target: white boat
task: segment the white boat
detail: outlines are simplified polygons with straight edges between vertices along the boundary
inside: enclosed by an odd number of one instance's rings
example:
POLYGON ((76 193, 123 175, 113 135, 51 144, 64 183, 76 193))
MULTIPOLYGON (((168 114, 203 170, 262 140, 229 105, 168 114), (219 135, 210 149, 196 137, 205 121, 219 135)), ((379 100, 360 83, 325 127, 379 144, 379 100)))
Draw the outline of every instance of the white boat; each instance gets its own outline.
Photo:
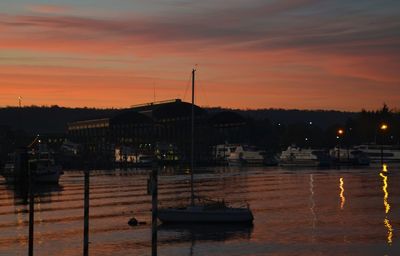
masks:
POLYGON ((280 158, 280 163, 278 163, 282 166, 319 166, 320 164, 320 160, 317 155, 317 150, 309 149, 304 149, 294 146, 290 146, 284 151, 282 151, 280 158))
POLYGON ((363 145, 354 146, 354 149, 362 151, 366 153, 372 163, 379 163, 382 161, 381 160, 386 163, 391 163, 395 162, 399 163, 400 161, 400 148, 399 146, 387 145, 365 144, 363 145))
POLYGON ((230 155, 230 154, 234 152, 238 146, 241 146, 238 144, 220 144, 213 147, 214 160, 218 163, 226 163, 228 162, 228 158, 230 155))
POLYGON ((253 222, 253 215, 248 205, 245 207, 233 207, 229 206, 223 201, 219 202, 211 201, 205 201, 201 204, 195 203, 194 186, 194 135, 194 92, 195 70, 194 68, 192 71, 192 104, 191 127, 192 131, 191 142, 191 177, 190 181, 191 187, 191 200, 189 205, 185 207, 164 208, 158 210, 158 217, 162 223, 210 223, 234 223, 253 222))
POLYGON ((244 145, 237 145, 227 158, 228 163, 231 165, 262 165, 264 161, 264 159, 265 151, 262 151, 256 148, 256 147, 244 145))
POLYGON ((115 162, 121 164, 126 164, 134 166, 151 166, 153 162, 154 158, 153 155, 144 153, 139 153, 129 147, 117 147, 114 152, 115 158, 115 162))

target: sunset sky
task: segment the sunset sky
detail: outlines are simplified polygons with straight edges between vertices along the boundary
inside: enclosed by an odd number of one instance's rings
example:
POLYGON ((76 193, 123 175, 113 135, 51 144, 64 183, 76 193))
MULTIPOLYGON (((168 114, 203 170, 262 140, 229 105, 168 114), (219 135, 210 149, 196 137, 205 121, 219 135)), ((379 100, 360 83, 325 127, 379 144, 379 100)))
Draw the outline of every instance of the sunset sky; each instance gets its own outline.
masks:
POLYGON ((271 108, 328 109, 348 110, 377 109, 385 102, 392 108, 400 108, 400 1, 394 0, 334 1, 306 0, 142 0, 15 0, 0 2, 0 106, 18 105, 18 96, 22 97, 23 105, 55 105, 77 107, 127 107, 135 104, 175 98, 190 100, 190 71, 197 63, 197 104, 204 106, 219 106, 237 108, 271 108))

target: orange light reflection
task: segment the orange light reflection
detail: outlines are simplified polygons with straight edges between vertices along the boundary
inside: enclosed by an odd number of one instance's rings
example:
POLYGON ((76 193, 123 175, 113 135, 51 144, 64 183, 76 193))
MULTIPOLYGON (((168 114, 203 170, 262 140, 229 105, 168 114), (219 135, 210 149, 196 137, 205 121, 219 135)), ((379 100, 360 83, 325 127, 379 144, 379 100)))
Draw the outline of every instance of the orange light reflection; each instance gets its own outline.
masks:
POLYGON ((384 193, 384 203, 386 216, 384 220, 384 225, 386 229, 387 227, 387 242, 390 246, 392 244, 393 236, 393 229, 387 216, 390 210, 390 205, 388 202, 389 193, 388 192, 388 176, 383 174, 388 172, 388 169, 386 164, 385 163, 382 167, 382 171, 379 175, 382 177, 383 181, 383 185, 382 189, 384 193))
POLYGON ((340 189, 340 193, 341 204, 340 206, 342 211, 344 209, 344 205, 346 200, 344 194, 344 181, 343 177, 340 178, 340 183, 339 187, 340 189))

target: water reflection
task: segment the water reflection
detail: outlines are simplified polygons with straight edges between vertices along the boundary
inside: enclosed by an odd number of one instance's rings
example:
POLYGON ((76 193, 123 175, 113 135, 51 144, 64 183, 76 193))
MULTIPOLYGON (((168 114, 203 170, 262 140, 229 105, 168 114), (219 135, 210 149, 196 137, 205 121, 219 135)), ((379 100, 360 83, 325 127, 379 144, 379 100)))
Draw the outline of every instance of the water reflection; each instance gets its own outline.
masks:
MULTIPOLYGON (((26 184, 11 183, 7 182, 1 185, 5 185, 3 190, 7 195, 8 201, 3 200, 0 206, 8 210, 0 212, 0 216, 8 220, 3 223, 3 229, 8 233, 7 229, 13 224, 15 227, 15 232, 13 238, 19 245, 20 248, 28 245, 28 240, 27 224, 30 225, 28 216, 29 212, 29 190, 26 184), (9 216, 13 213, 15 218, 10 222, 9 216)), ((34 203, 36 219, 35 227, 43 222, 42 213, 42 203, 52 203, 52 197, 56 191, 56 193, 63 191, 63 187, 58 184, 36 184, 33 188, 34 203)), ((40 230, 36 230, 35 235, 39 239, 36 239, 35 243, 42 244, 46 241, 43 238, 40 230)))
MULTIPOLYGON (((39 185, 35 185, 34 190, 35 200, 39 205, 38 207, 40 208, 40 202, 44 201, 43 200, 47 203, 51 202, 52 195, 54 195, 54 193, 59 193, 63 191, 63 186, 62 186, 58 184, 43 184, 39 185)), ((14 197, 15 203, 16 204, 28 204, 29 191, 27 187, 28 186, 23 186, 15 184, 7 184, 6 189, 7 190, 12 192, 14 197)))
POLYGON ((158 240, 158 244, 166 244, 170 245, 174 243, 190 242, 190 250, 189 255, 193 255, 195 248, 196 242, 209 241, 223 241, 243 239, 250 240, 252 235, 253 229, 253 224, 246 224, 248 223, 240 224, 211 224, 213 223, 205 224, 174 224, 162 224, 158 227, 158 231, 161 237, 169 237, 166 239, 158 240))
POLYGON ((312 240, 316 239, 315 238, 315 232, 317 217, 316 218, 315 207, 314 190, 314 179, 313 174, 310 174, 310 183, 309 181, 310 189, 310 210, 312 217, 312 240))
POLYGON ((380 175, 383 179, 383 187, 382 189, 384 193, 384 200, 385 212, 386 214, 389 213, 390 209, 390 204, 388 202, 388 198, 389 194, 387 190, 388 185, 387 181, 388 177, 382 173, 380 173, 380 175))
POLYGON ((340 192, 339 197, 340 195, 341 202, 340 207, 342 211, 344 209, 344 205, 346 200, 344 194, 344 179, 342 176, 339 181, 340 181, 339 184, 340 192))
POLYGON ((393 230, 393 229, 388 219, 387 220, 387 216, 384 220, 384 222, 385 226, 388 230, 387 234, 388 232, 387 241, 390 246, 392 244, 393 230))
POLYGON ((388 176, 383 173, 388 173, 388 168, 386 164, 385 163, 382 167, 382 171, 380 174, 383 180, 383 185, 382 189, 384 193, 384 203, 386 216, 384 220, 384 225, 386 229, 387 227, 387 242, 390 246, 392 244, 393 230, 392 226, 388 218, 388 214, 390 210, 390 205, 388 202, 389 193, 388 192, 388 176))
MULTIPOLYGON (((215 198, 226 198, 234 203, 240 203, 243 198, 251 204, 255 216, 254 227, 222 226, 203 226, 161 225, 158 230, 158 255, 258 255, 327 255, 400 255, 400 240, 396 239, 397 211, 396 203, 400 201, 400 187, 394 184, 400 184, 400 167, 391 165, 386 167, 363 169, 318 171, 312 170, 300 170, 296 172, 278 168, 266 169, 244 168, 240 170, 216 168, 200 173, 196 179, 196 187, 202 195, 215 198)), ((152 240, 149 233, 151 218, 151 199, 146 193, 148 173, 133 170, 110 175, 111 171, 96 171, 91 178, 91 204, 90 249, 92 255, 149 255, 151 250, 157 247, 151 247, 152 240), (125 223, 133 215, 148 224, 132 228, 125 223)), ((35 199, 35 249, 36 255, 82 255, 83 197, 84 185, 82 171, 65 172, 61 181, 62 186, 37 188, 41 191, 35 199)), ((28 208, 20 199, 26 194, 0 180, 0 255, 26 255, 28 243, 28 208)), ((166 208, 172 204, 182 204, 187 202, 187 175, 172 173, 160 173, 159 195, 166 208)))
POLYGON ((232 239, 250 239, 253 229, 253 225, 245 223, 246 224, 211 224, 213 223, 205 224, 174 224, 162 224, 158 226, 158 230, 161 236, 165 232, 172 233, 170 232, 179 234, 179 238, 176 238, 180 241, 189 241, 193 240, 200 241, 226 241, 232 239))

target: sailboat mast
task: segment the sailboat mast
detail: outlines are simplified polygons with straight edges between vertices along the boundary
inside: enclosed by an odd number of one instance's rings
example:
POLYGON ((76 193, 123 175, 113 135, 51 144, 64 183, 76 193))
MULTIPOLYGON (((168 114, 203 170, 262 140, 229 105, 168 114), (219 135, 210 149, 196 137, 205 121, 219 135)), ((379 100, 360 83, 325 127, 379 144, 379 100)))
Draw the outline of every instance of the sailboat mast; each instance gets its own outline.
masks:
POLYGON ((195 90, 194 91, 195 81, 195 69, 193 69, 192 72, 192 98, 191 117, 191 182, 190 180, 191 186, 191 204, 193 207, 195 199, 194 196, 194 119, 194 110, 195 98, 194 94, 195 90))

